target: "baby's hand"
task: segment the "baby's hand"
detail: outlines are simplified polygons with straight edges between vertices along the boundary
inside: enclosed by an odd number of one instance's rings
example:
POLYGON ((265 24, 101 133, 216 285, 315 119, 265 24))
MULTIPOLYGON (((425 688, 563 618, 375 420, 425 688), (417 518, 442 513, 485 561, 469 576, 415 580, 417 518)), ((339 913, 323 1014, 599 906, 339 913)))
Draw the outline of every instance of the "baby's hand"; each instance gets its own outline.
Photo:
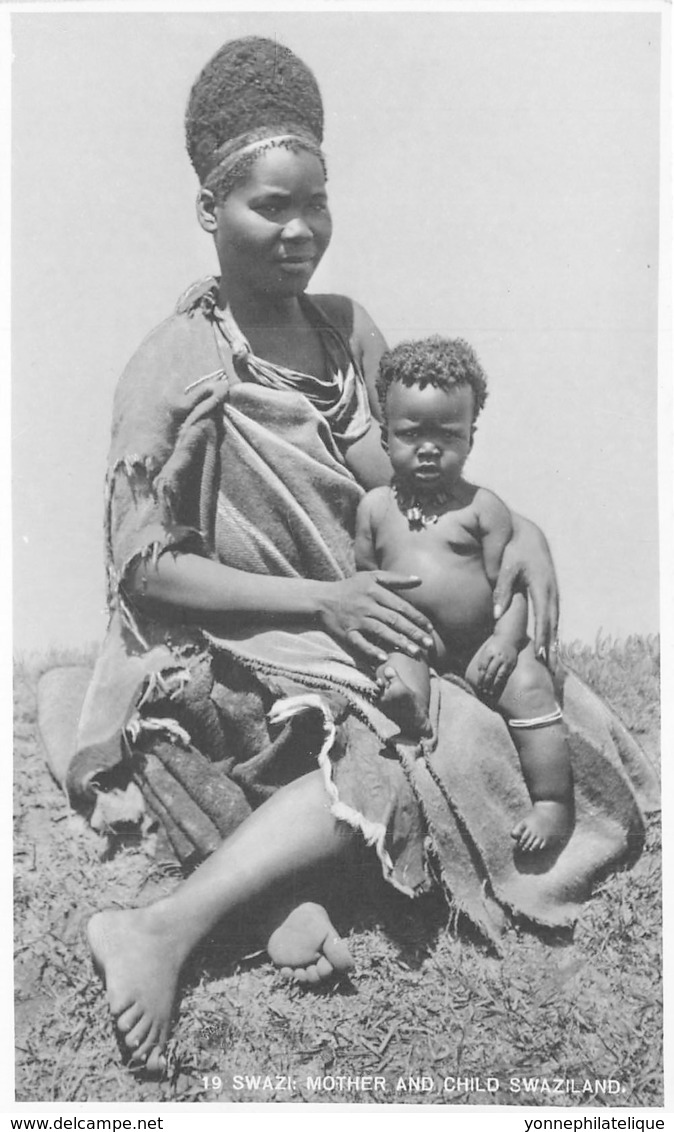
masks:
POLYGON ((484 644, 478 654, 477 661, 478 676, 477 689, 480 693, 494 699, 498 699, 503 692, 508 679, 516 666, 518 655, 517 649, 507 641, 492 635, 484 644))

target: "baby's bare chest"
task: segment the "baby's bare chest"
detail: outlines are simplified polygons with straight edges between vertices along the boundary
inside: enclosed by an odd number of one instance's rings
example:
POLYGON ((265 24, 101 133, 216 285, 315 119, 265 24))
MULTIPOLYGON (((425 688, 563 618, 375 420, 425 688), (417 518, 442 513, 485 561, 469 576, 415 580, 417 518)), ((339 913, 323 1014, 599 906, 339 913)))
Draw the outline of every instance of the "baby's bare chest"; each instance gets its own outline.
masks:
POLYGON ((420 586, 406 592, 406 597, 430 618, 443 640, 461 640, 472 635, 482 639, 491 626, 492 608, 492 590, 485 571, 479 527, 476 516, 465 510, 440 517, 437 522, 420 529, 411 529, 404 515, 390 513, 375 532, 375 547, 378 564, 381 568, 420 577, 420 586))
MULTIPOLYGON (((437 559, 438 567, 445 570, 474 559, 482 563, 482 548, 478 520, 472 509, 465 508, 443 514, 435 521, 424 526, 411 523, 398 508, 389 507, 381 517, 375 532, 375 544, 378 555, 389 560, 413 557, 429 561, 437 559)), ((386 568, 382 559, 381 566, 386 568)))

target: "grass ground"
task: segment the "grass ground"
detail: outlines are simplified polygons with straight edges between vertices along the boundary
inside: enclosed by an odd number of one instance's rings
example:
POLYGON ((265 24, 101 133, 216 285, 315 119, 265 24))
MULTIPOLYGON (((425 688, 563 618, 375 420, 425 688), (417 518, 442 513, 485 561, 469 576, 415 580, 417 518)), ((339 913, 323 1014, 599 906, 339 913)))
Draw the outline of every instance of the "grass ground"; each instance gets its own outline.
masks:
MULTIPOLYGON (((414 903, 381 887, 374 873, 365 866, 359 898, 344 892, 336 906, 357 964, 351 980, 313 994, 288 986, 262 956, 239 960, 231 944, 216 938, 206 941, 189 966, 166 1079, 159 1082, 132 1075, 123 1065, 81 935, 82 919, 101 906, 138 904, 175 880, 152 881, 152 842, 109 844, 73 813, 46 770, 36 728, 35 684, 38 674, 58 657, 17 664, 15 685, 16 1011, 16 1100, 34 1102, 234 1101, 404 1103, 651 1107, 663 1105, 661 1034, 661 901, 659 821, 651 819, 646 851, 631 871, 608 877, 586 904, 573 937, 550 939, 512 932, 506 939, 503 959, 495 959, 465 933, 451 934, 442 902, 432 896, 414 903), (383 1076, 386 1089, 342 1092, 330 1089, 330 1076, 383 1076), (309 1078, 328 1076, 327 1089, 315 1091, 309 1078), (538 1080, 538 1092, 526 1091, 522 1079, 538 1080), (461 1090, 451 1088, 455 1077, 471 1082, 461 1090), (598 1080, 611 1092, 587 1091, 598 1080)), ((657 638, 632 637, 623 642, 600 638, 594 647, 567 646, 566 658, 617 710, 654 759, 658 758, 659 655, 657 638)))

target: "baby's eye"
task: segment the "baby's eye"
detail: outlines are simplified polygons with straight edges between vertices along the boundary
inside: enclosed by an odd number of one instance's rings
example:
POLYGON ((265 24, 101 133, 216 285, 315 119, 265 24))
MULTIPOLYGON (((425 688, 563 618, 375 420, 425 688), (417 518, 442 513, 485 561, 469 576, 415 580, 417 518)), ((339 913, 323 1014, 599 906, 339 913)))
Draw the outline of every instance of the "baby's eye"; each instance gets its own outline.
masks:
POLYGON ((264 217, 275 218, 281 213, 283 206, 280 202, 268 201, 270 202, 261 202, 253 205, 251 209, 264 217))

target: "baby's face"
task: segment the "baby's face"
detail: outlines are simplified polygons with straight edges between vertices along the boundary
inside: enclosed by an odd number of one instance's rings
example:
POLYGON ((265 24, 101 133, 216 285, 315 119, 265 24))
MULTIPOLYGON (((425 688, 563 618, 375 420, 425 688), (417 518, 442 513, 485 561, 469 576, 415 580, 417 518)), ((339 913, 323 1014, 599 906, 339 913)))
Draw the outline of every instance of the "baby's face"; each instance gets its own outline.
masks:
POLYGON ((394 382, 389 389, 386 402, 386 417, 388 425, 388 445, 391 462, 398 478, 419 495, 432 494, 442 489, 449 490, 459 478, 471 448, 474 416, 474 395, 470 386, 460 386, 447 391, 428 385, 422 388, 394 382))

